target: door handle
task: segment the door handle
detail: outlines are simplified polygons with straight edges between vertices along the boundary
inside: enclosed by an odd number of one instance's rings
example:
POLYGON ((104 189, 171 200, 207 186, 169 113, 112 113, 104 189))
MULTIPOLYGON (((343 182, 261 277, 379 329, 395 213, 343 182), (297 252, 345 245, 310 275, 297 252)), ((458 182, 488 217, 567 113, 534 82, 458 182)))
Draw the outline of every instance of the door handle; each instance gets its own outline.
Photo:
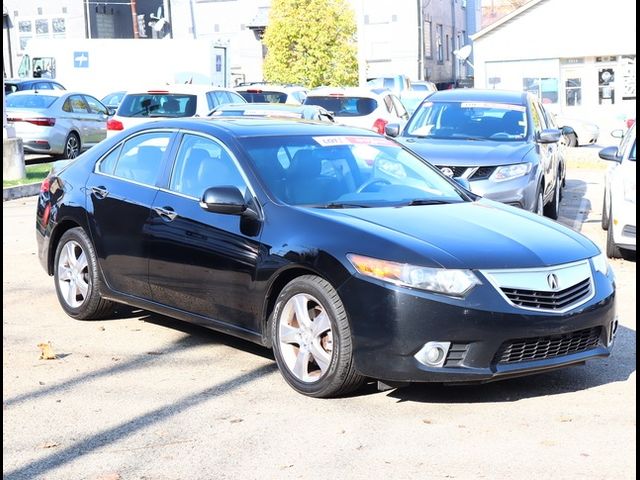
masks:
POLYGON ((95 187, 91 187, 91 190, 94 195, 99 199, 103 199, 108 196, 108 191, 105 187, 101 186, 93 186, 95 187))
POLYGON ((177 217, 177 213, 170 207, 154 207, 153 210, 164 220, 168 222, 172 221, 177 217))

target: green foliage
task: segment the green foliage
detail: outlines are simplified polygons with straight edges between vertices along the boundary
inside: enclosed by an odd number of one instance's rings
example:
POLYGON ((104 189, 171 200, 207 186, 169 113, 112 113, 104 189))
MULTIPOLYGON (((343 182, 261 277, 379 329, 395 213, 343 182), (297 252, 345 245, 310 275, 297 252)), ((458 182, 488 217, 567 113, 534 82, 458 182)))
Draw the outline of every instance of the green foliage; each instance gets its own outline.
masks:
POLYGON ((322 85, 341 86, 357 85, 358 75, 355 16, 347 0, 272 0, 269 21, 263 40, 268 50, 264 65, 264 74, 265 80, 276 83, 291 83, 303 85, 311 88, 322 85))

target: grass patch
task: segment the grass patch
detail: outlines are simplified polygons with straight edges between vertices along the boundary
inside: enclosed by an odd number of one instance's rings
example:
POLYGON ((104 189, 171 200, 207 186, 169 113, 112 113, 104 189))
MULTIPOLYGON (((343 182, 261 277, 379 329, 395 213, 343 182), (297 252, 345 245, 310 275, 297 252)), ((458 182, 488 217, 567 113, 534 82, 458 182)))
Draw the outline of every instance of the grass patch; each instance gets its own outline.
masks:
POLYGON ((26 166, 26 177, 21 179, 15 180, 3 180, 3 187, 9 187, 34 183, 40 183, 47 175, 50 170, 53 163, 49 162, 50 163, 45 163, 26 166))

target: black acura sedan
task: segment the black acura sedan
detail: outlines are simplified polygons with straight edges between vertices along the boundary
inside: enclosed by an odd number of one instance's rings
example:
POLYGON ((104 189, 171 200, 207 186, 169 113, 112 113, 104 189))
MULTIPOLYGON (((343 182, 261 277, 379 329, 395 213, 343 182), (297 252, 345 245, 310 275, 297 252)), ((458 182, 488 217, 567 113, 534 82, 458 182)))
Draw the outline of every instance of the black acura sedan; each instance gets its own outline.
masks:
POLYGON ((108 317, 116 302, 146 309, 238 336, 271 348, 284 379, 298 392, 315 397, 337 396, 355 390, 369 377, 391 386, 415 382, 483 382, 576 364, 610 354, 616 329, 614 276, 599 248, 582 235, 542 217, 474 195, 393 140, 360 129, 292 120, 222 119, 179 119, 143 124, 104 141, 43 181, 37 211, 36 229, 41 263, 53 279, 61 306, 72 318, 89 319, 108 317))

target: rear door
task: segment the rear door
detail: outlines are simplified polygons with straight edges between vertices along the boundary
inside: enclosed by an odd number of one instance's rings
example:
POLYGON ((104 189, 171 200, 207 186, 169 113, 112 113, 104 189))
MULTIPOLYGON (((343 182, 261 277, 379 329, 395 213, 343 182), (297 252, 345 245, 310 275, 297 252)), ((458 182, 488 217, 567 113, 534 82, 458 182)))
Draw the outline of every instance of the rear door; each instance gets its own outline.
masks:
POLYGON ((116 291, 147 299, 151 297, 148 281, 148 256, 145 233, 150 215, 150 209, 158 192, 157 184, 163 171, 169 145, 174 133, 170 131, 152 131, 133 135, 119 144, 98 162, 86 185, 88 220, 97 255, 106 281, 110 288, 116 291))
POLYGON ((90 135, 89 140, 93 146, 106 138, 106 123, 108 119, 108 112, 105 106, 95 98, 88 95, 83 95, 89 107, 90 112, 88 120, 90 135))

